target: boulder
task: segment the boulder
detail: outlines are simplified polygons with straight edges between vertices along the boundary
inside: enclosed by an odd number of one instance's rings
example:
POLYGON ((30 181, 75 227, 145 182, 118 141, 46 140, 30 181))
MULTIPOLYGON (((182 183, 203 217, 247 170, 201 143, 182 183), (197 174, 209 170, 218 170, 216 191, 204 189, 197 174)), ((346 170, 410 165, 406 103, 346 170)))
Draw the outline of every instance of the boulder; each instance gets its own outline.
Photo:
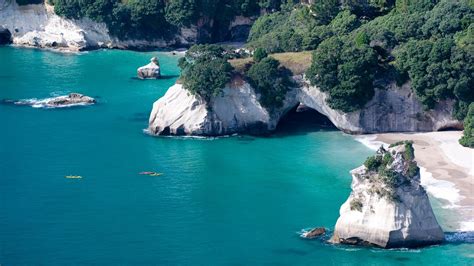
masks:
POLYGON ((319 237, 325 234, 326 233, 326 229, 321 227, 317 227, 303 234, 303 237, 306 238, 311 239, 319 237))
POLYGON ((12 35, 10 31, 2 26, 0 26, 0 45, 8 44, 12 43, 12 35))
POLYGON ((150 63, 137 69, 137 74, 139 78, 144 79, 155 79, 160 78, 161 74, 160 73, 160 68, 159 61, 157 57, 154 57, 150 59, 150 63))
POLYGON ((340 207, 340 216, 337 221, 331 242, 355 245, 371 245, 386 248, 399 248, 403 247, 412 248, 436 244, 444 242, 444 234, 434 214, 426 191, 420 184, 420 171, 414 159, 414 151, 410 142, 403 142, 387 150, 381 148, 375 156, 369 157, 365 164, 351 171, 353 179, 351 187, 352 191, 345 203, 340 207))
POLYGON ((51 99, 46 102, 47 107, 48 106, 55 107, 63 107, 72 105, 85 104, 92 104, 96 102, 94 98, 77 93, 70 93, 69 95, 63 96, 59 96, 51 99))

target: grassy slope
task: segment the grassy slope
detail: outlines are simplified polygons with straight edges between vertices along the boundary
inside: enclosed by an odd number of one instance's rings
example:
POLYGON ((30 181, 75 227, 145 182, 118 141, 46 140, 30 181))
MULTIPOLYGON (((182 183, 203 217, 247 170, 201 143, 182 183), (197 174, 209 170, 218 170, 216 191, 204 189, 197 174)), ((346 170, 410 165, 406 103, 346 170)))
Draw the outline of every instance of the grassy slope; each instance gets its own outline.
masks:
MULTIPOLYGON (((287 68, 295 75, 303 74, 306 70, 310 67, 312 58, 312 51, 304 51, 302 52, 291 52, 271 54, 270 56, 278 60, 280 64, 287 68)), ((234 68, 240 73, 244 73, 246 69, 246 65, 254 61, 252 58, 245 58, 241 59, 233 59, 229 61, 234 68)))

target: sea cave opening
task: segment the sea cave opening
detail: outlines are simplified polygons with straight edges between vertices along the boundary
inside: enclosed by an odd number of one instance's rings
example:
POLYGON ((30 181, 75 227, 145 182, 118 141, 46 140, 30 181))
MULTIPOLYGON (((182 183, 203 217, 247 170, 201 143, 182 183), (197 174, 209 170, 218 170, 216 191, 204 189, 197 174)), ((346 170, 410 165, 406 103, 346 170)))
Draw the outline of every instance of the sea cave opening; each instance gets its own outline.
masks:
POLYGON ((311 132, 320 131, 331 131, 338 130, 336 126, 324 115, 314 109, 313 109, 302 104, 298 104, 287 112, 280 120, 276 128, 275 134, 303 134, 311 132))

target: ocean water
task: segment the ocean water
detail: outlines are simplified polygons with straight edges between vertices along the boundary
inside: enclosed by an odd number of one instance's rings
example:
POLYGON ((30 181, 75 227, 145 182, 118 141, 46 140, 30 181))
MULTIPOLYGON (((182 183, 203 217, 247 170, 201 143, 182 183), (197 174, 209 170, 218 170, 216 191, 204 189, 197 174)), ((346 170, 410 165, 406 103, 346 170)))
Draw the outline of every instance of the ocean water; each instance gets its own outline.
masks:
POLYGON ((338 217, 339 208, 350 192, 351 178, 348 171, 362 163, 365 157, 373 152, 352 137, 335 130, 315 127, 298 126, 294 129, 285 129, 266 137, 236 136, 211 139, 152 137, 143 133, 152 104, 176 81, 179 70, 176 65, 178 57, 168 53, 120 51, 97 51, 78 54, 63 54, 39 50, 0 47, 0 99, 41 99, 76 91, 97 98, 98 104, 84 107, 49 109, 0 104, 0 265, 70 265, 85 264, 108 265, 405 265, 472 265, 474 261, 473 243, 450 233, 451 242, 443 245, 413 250, 388 250, 327 245, 322 241, 301 239, 298 234, 304 228, 322 226, 332 229, 338 217), (164 80, 134 80, 136 68, 147 63, 152 55, 159 55, 164 80), (156 171, 164 174, 156 177, 139 175, 140 171, 156 171), (65 175, 82 175, 83 179, 66 179, 65 175))

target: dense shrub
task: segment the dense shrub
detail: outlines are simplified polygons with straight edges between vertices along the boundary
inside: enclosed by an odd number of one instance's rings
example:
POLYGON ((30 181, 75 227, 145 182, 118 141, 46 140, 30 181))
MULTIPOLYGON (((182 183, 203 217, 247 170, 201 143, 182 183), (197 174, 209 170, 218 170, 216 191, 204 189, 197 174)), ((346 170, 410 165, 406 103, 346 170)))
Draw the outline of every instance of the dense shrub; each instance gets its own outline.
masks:
POLYGON ((271 57, 266 57, 259 62, 252 65, 246 73, 250 83, 260 95, 260 103, 265 107, 271 111, 275 108, 281 107, 285 98, 288 88, 292 85, 289 78, 290 74, 289 71, 279 66, 279 62, 271 57))
POLYGON ((268 56, 267 52, 263 49, 262 48, 258 48, 254 51, 253 56, 253 60, 256 62, 260 62, 260 61, 268 56))
MULTIPOLYGON (((106 23, 111 33, 116 36, 123 39, 132 38, 154 39, 166 37, 172 32, 176 32, 176 28, 185 27, 197 24, 198 20, 202 18, 204 22, 209 22, 208 26, 210 29, 211 37, 217 40, 226 35, 230 21, 236 16, 240 15, 249 16, 253 16, 258 14, 260 10, 260 4, 266 1, 240 0, 128 0, 124 1, 118 0, 49 0, 55 5, 55 12, 59 15, 71 18, 78 19, 84 17, 88 17, 96 21, 106 23)), ((36 0, 18 0, 16 1, 28 3, 36 0)))
POLYGON ((328 103, 332 108, 348 112, 354 111, 361 108, 373 97, 374 93, 373 82, 377 68, 377 58, 376 54, 372 48, 365 44, 355 45, 353 41, 347 38, 342 38, 332 37, 322 42, 313 54, 312 64, 310 68, 307 72, 307 76, 313 85, 318 86, 321 90, 329 93, 328 103))
POLYGON ((382 161, 380 156, 369 156, 364 163, 365 167, 370 171, 374 171, 378 170, 378 168, 382 165, 382 161))
POLYGON ((224 49, 216 45, 196 45, 187 51, 185 57, 181 58, 179 62, 179 65, 182 70, 181 74, 181 78, 184 88, 194 94, 201 96, 205 101, 209 102, 211 98, 218 95, 229 81, 230 80, 233 68, 232 67, 224 56, 224 49))
POLYGON ((410 161, 407 169, 407 173, 406 173, 408 177, 414 177, 419 174, 420 170, 420 168, 418 167, 416 162, 412 161, 410 161))
POLYGON ((439 38, 441 39, 417 40, 412 40, 401 46, 396 52, 397 59, 396 66, 400 72, 406 72, 412 81, 412 86, 418 97, 425 106, 429 109, 433 108, 437 102, 449 98, 454 98, 461 101, 470 102, 474 100, 474 80, 472 75, 474 68, 474 55, 463 49, 456 47, 453 38, 439 38))
POLYGON ((464 121, 464 133, 462 137, 459 141, 461 145, 472 148, 474 148, 474 103, 469 104, 469 110, 464 121))

